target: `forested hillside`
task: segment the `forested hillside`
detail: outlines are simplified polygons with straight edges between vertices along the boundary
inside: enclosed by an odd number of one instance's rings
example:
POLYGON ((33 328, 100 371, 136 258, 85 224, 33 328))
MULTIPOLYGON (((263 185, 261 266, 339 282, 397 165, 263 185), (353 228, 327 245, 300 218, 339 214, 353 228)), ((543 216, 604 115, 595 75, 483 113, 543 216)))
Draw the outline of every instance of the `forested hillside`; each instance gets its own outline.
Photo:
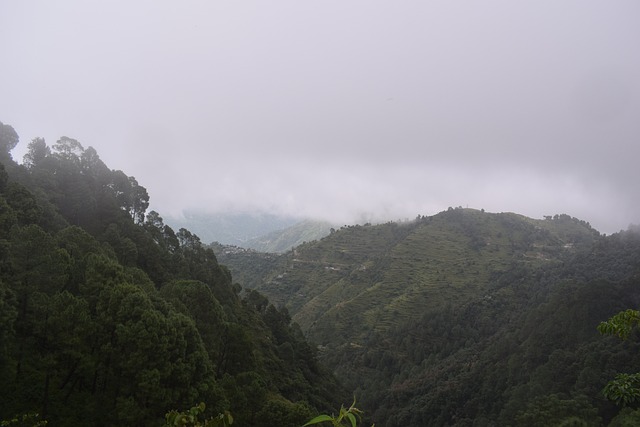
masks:
POLYGON ((498 214, 459 208, 401 223, 346 226, 317 241, 305 243, 280 256, 218 245, 207 247, 189 229, 172 230, 157 211, 148 212, 149 193, 135 178, 102 163, 96 150, 64 136, 51 146, 39 138, 32 140, 21 165, 10 157, 19 137, 10 125, 0 125, 0 421, 35 412, 53 426, 161 425, 165 412, 206 402, 208 416, 230 409, 238 426, 299 426, 320 411, 330 413, 355 395, 367 419, 379 426, 472 426, 633 425, 640 415, 633 403, 623 411, 603 396, 602 389, 618 372, 640 372, 640 335, 634 331, 627 340, 601 336, 595 326, 619 311, 640 306, 640 230, 636 227, 608 236, 601 235, 586 222, 562 214, 536 220, 509 213, 498 214))
POLYGON ((306 343, 299 329, 291 324, 287 311, 274 308, 265 298, 243 299, 228 270, 219 264, 212 250, 202 245, 198 236, 183 228, 175 231, 165 224, 158 212, 147 212, 150 196, 134 177, 110 168, 101 161, 96 150, 64 136, 50 147, 40 137, 31 141, 21 166, 9 154, 19 140, 13 128, 0 122, 0 382, 0 420, 10 420, 15 414, 37 414, 54 426, 162 425, 166 411, 187 408, 204 401, 209 415, 230 409, 238 426, 298 426, 320 411, 329 411, 350 397, 317 362, 315 350, 306 343))
MULTIPOLYGON (((640 372, 637 334, 626 341, 599 335, 595 326, 622 309, 637 308, 640 302, 640 234, 636 228, 604 237, 585 222, 563 214, 535 220, 511 213, 494 213, 458 208, 408 222, 344 227, 317 242, 304 244, 281 256, 244 251, 222 251, 219 258, 232 269, 255 274, 241 279, 288 309, 307 336, 321 348, 321 357, 359 398, 364 410, 378 426, 496 426, 607 425, 621 409, 603 397, 602 389, 617 372, 640 372)), ((634 416, 625 411, 613 424, 634 416)))

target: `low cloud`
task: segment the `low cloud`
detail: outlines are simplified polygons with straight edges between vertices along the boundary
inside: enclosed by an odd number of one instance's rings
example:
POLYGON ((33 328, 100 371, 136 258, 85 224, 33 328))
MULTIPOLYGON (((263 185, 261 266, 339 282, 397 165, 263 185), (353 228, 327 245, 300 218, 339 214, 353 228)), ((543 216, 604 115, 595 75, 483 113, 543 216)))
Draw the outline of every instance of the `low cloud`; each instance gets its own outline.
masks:
POLYGON ((23 140, 13 155, 19 161, 29 140, 40 135, 50 144, 64 134, 95 148, 109 166, 135 176, 150 191, 153 207, 170 216, 194 209, 207 211, 256 210, 320 218, 340 222, 391 220, 433 214, 450 206, 483 208, 492 212, 513 211, 534 217, 562 212, 582 218, 606 233, 640 222, 640 202, 637 197, 640 150, 640 56, 637 52, 639 4, 621 1, 615 7, 596 1, 567 2, 560 8, 552 1, 513 5, 505 2, 460 7, 442 3, 324 2, 315 4, 285 1, 266 4, 152 2, 154 6, 119 2, 91 6, 62 0, 54 5, 34 0, 7 4, 0 15, 0 46, 6 66, 0 70, 2 97, 0 120, 14 126, 23 140))

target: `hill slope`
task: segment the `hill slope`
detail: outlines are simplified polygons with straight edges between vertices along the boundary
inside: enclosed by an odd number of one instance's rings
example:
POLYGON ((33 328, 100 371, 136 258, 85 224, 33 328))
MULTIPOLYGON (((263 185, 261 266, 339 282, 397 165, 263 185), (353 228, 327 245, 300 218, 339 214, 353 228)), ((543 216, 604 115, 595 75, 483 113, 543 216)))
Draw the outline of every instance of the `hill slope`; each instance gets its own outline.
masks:
MULTIPOLYGON (((562 214, 540 221, 509 213, 494 214, 468 209, 454 209, 407 223, 345 227, 319 241, 305 244, 263 263, 259 273, 249 281, 274 302, 286 306, 308 337, 322 348, 322 357, 357 395, 377 425, 471 425, 471 420, 482 420, 473 425, 527 425, 526 416, 540 401, 566 408, 557 415, 559 421, 572 416, 610 419, 615 410, 598 396, 614 369, 635 365, 633 352, 621 344, 600 338, 595 330, 597 323, 623 308, 640 304, 636 291, 640 266, 640 240, 634 231, 603 238, 585 222, 562 214), (603 366, 609 366, 609 375, 603 374, 603 366)), ((265 256, 254 252, 219 257, 232 271, 265 256)))
POLYGON ((319 344, 326 345, 343 329, 350 331, 343 337, 353 340, 359 335, 352 328, 383 330, 419 315, 423 311, 453 301, 460 303, 493 292, 492 279, 518 263, 534 268, 549 267, 562 261, 562 255, 573 253, 592 244, 598 233, 569 218, 537 221, 514 214, 491 214, 469 209, 456 209, 408 223, 390 223, 373 226, 356 226, 346 227, 318 242, 298 246, 285 258, 287 265, 265 277, 258 289, 276 303, 284 304, 305 332, 319 344), (326 332, 323 325, 332 325, 326 332))
POLYGON ((212 250, 203 246, 199 238, 184 227, 174 232, 155 211, 147 212, 149 197, 145 188, 121 171, 109 170, 92 147, 86 149, 77 141, 63 136, 51 149, 42 138, 31 141, 24 166, 13 162, 8 151, 18 138, 10 126, 0 125, 0 346, 0 419, 11 419, 16 414, 37 413, 53 425, 121 425, 160 426, 167 411, 206 402, 208 417, 228 408, 239 425, 298 427, 318 411, 332 410, 342 400, 342 388, 318 362, 317 357, 287 313, 260 299, 259 304, 240 297, 227 268, 219 264, 212 250))

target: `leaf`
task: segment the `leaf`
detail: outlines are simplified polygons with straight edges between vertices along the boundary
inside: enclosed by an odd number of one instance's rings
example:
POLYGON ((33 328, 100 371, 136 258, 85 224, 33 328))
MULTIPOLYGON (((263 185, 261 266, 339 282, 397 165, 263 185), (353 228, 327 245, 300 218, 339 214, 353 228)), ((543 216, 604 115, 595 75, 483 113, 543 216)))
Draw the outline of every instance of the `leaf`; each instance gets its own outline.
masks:
POLYGON ((229 425, 233 424, 233 418, 230 412, 229 411, 225 411, 224 414, 226 424, 229 425))
POLYGON ((311 420, 302 426, 304 427, 310 425, 317 424, 323 422, 331 422, 334 420, 331 416, 323 414, 316 417, 311 420))
POLYGON ((352 427, 356 427, 356 417, 351 413, 347 413, 346 415, 350 422, 352 427))
POLYGON ((640 323, 640 311, 629 309, 615 315, 605 322, 601 322, 597 327, 598 331, 602 334, 616 335, 625 341, 630 334, 633 327, 639 323, 640 323))

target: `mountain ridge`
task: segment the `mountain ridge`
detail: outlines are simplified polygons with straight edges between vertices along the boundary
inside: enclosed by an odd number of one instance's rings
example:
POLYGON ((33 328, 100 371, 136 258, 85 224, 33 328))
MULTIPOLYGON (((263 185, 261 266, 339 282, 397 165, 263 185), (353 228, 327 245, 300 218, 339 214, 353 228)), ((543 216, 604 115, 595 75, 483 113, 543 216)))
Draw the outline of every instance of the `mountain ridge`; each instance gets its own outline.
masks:
POLYGON ((604 356, 601 350, 608 345, 627 364, 634 358, 620 343, 604 342, 595 331, 596 324, 625 306, 633 307, 640 302, 634 292, 640 278, 640 233, 630 231, 605 237, 584 221, 564 214, 535 219, 513 213, 491 213, 473 209, 453 208, 429 217, 420 216, 409 222, 345 226, 315 242, 308 242, 280 255, 252 252, 218 257, 232 272, 253 265, 245 290, 256 288, 275 304, 287 308, 309 340, 317 345, 322 360, 360 398, 363 408, 378 425, 472 425, 472 420, 479 420, 477 425, 531 425, 516 422, 537 399, 568 402, 595 420, 598 412, 608 420, 615 414, 610 406, 596 399, 606 380, 592 380, 601 385, 587 391, 578 378, 603 372, 588 361, 591 354, 604 356), (565 380, 553 385, 552 371, 563 368, 565 380), (506 374, 514 366, 525 368, 536 375, 506 374), (573 361, 571 365, 550 356, 560 352, 573 361), (565 331, 556 326, 563 321, 567 326, 565 331), (570 396, 582 396, 574 401, 570 396))
POLYGON ((319 319, 310 313, 321 313, 326 316, 355 302, 354 298, 369 300, 377 293, 392 301, 386 310, 369 309, 364 316, 370 323, 377 314, 388 318, 388 311, 401 307, 421 295, 420 283, 436 286, 443 294, 464 291, 465 280, 469 280, 465 267, 484 284, 492 272, 489 268, 498 271, 517 259, 533 263, 548 261, 548 257, 564 250, 575 250, 574 246, 584 241, 590 242, 599 234, 586 223, 565 215, 555 219, 536 220, 512 213, 491 214, 476 210, 459 208, 445 211, 431 217, 422 217, 410 222, 346 226, 317 242, 307 243, 293 249, 284 270, 267 277, 258 289, 276 303, 286 306, 303 329, 314 339, 319 338, 310 326, 319 319), (391 285, 401 283, 410 286, 410 295, 395 292, 391 285), (351 292, 358 289, 358 293, 345 295, 339 291, 349 284, 351 292), (308 286, 304 277, 323 277, 308 286), (489 227, 490 234, 482 235, 480 227, 489 227), (456 263, 456 272, 443 263, 456 263), (294 288, 296 293, 292 297, 289 290, 294 288), (564 229, 556 227, 562 221, 564 229))

